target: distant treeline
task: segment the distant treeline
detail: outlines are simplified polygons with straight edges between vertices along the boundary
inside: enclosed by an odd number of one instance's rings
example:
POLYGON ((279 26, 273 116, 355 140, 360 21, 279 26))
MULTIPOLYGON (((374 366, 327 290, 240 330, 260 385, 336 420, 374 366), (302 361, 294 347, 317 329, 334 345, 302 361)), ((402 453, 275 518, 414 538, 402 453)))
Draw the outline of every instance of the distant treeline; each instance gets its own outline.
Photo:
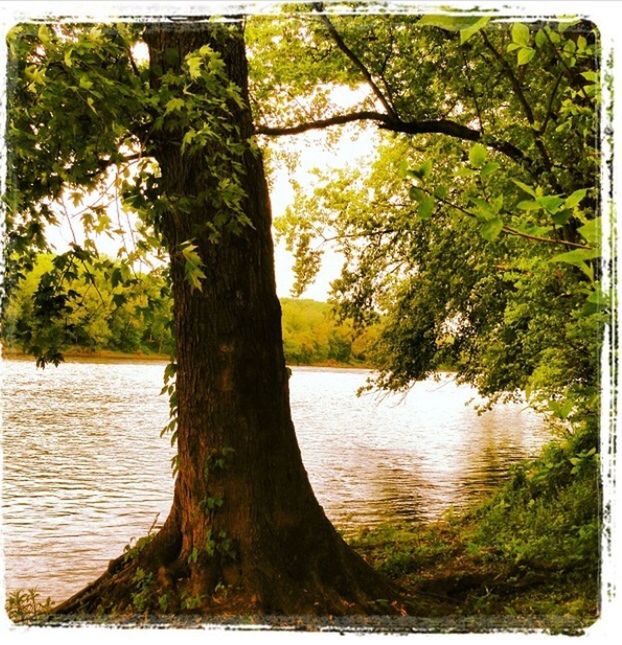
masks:
MULTIPOLYGON (((40 279, 53 267, 54 255, 40 255, 32 270, 23 279, 6 304, 2 327, 2 339, 5 346, 19 349, 26 337, 30 342, 56 335, 66 349, 169 354, 175 349, 170 325, 172 301, 165 275, 159 270, 126 276, 127 269, 120 266, 107 276, 80 268, 70 275, 63 287, 65 292, 70 293, 66 312, 61 316, 45 320, 36 310, 37 304, 36 291, 46 285, 40 279), (123 271, 124 275, 115 276, 115 271, 123 271)), ((283 314, 284 349, 287 362, 291 364, 306 364, 335 363, 361 365, 370 361, 370 345, 378 333, 374 327, 356 332, 349 321, 337 323, 331 304, 305 299, 282 298, 281 302, 283 314)))

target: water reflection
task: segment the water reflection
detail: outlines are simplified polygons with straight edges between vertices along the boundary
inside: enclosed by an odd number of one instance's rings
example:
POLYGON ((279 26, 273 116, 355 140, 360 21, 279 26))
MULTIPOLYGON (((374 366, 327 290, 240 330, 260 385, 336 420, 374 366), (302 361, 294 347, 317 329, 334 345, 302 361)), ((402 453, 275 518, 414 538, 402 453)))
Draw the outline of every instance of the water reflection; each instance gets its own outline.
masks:
MULTIPOLYGON (((173 495, 169 461, 173 453, 167 438, 159 438, 159 430, 167 422, 167 399, 160 397, 163 363, 68 363, 57 369, 36 370, 32 362, 11 360, 3 362, 3 399, 4 468, 3 489, 5 561, 8 589, 37 586, 43 594, 60 598, 76 591, 103 571, 109 559, 118 555, 131 538, 144 535, 158 513, 165 519, 173 495)), ((450 506, 465 507, 491 489, 515 461, 533 454, 548 436, 537 416, 517 405, 498 406, 481 416, 464 404, 475 396, 473 389, 456 386, 449 377, 418 383, 406 397, 354 396, 369 374, 365 371, 294 368, 291 383, 292 408, 303 456, 313 487, 329 518, 344 532, 387 521, 421 522, 434 519, 450 506)))

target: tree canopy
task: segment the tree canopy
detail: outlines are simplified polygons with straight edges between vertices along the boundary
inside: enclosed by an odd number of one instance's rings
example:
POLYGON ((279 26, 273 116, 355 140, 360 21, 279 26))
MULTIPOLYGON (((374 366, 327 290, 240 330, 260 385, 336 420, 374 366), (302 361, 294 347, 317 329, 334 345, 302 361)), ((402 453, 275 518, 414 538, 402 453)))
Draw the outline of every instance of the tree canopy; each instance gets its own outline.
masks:
MULTIPOLYGON (((112 283, 100 270, 87 272, 83 267, 78 267, 75 277, 66 274, 67 285, 79 306, 68 312, 65 319, 44 319, 33 314, 33 296, 39 288, 42 277, 54 267, 55 255, 37 256, 33 269, 26 274, 7 303, 2 328, 2 339, 9 348, 24 349, 37 354, 38 348, 50 345, 54 336, 60 337, 65 344, 59 346, 62 351, 98 351, 155 353, 166 358, 175 354, 172 326, 172 294, 163 268, 146 273, 137 272, 130 280, 121 281, 123 265, 116 261, 112 283)), ((377 326, 362 330, 355 329, 352 321, 337 322, 332 306, 327 303, 305 299, 281 298, 283 317, 283 341, 286 362, 293 365, 332 364, 368 365, 370 345, 377 333, 377 326)))

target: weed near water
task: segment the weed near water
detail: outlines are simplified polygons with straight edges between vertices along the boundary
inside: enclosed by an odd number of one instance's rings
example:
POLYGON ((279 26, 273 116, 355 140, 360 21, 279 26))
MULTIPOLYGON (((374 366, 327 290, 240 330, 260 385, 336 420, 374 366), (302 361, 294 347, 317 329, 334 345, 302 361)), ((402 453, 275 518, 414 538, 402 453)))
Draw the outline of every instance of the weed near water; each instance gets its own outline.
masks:
POLYGON ((38 619, 51 611, 52 607, 52 601, 49 596, 43 601, 39 592, 34 588, 26 590, 15 590, 7 594, 5 606, 7 614, 10 620, 15 623, 22 623, 38 619))

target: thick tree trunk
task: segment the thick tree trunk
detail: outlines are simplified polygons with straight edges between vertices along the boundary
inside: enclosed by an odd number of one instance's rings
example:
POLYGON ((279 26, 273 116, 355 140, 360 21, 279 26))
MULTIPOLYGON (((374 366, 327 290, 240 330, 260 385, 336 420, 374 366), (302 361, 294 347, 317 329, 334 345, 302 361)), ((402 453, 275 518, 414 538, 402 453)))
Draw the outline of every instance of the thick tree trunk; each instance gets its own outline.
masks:
MULTIPOLYGON (((191 608, 206 612, 254 612, 264 614, 342 614, 379 612, 374 600, 396 598, 392 588, 346 545, 325 516, 312 491, 302 461, 290 413, 287 371, 282 348, 281 314, 275 286, 270 205, 261 157, 248 148, 243 155, 244 212, 253 224, 237 234, 223 228, 218 243, 212 242, 205 224, 214 215, 215 203, 171 213, 163 224, 171 256, 177 361, 178 445, 178 470, 172 510, 160 533, 130 562, 122 558, 112 562, 105 576, 59 608, 60 612, 131 607, 131 594, 145 589, 151 605, 175 611, 191 608), (185 261, 178 249, 186 241, 192 239, 205 266, 201 290, 192 287, 185 276, 185 261), (136 573, 140 566, 152 589, 136 573)), ((200 23, 192 25, 150 25, 146 32, 153 83, 169 68, 177 72, 185 54, 207 43, 222 55, 229 78, 238 85, 248 106, 246 57, 241 26, 216 26, 200 23)), ((154 149, 161 169, 164 194, 193 197, 204 188, 210 162, 203 157, 189 158, 181 154, 179 139, 166 132, 154 149)), ((232 105, 228 107, 242 144, 253 135, 250 110, 232 105)))

